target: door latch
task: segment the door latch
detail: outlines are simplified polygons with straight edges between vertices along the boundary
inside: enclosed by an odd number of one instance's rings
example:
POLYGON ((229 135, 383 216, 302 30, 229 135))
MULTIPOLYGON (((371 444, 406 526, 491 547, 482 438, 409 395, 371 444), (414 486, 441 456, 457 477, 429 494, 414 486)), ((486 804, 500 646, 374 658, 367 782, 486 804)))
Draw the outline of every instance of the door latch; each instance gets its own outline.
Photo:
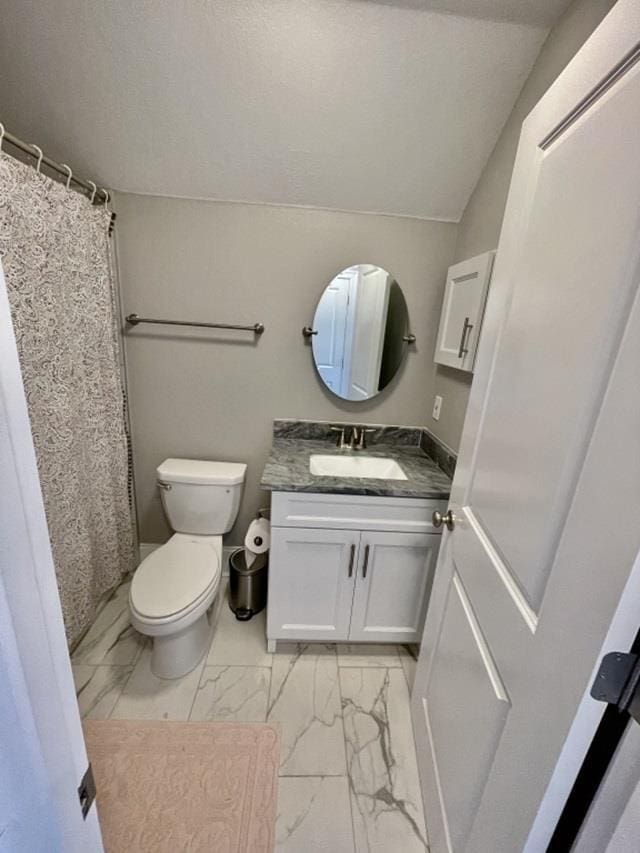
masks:
POLYGON ((78 788, 78 794, 83 817, 86 820, 87 815, 95 799, 96 792, 96 788, 91 765, 89 764, 78 788))
POLYGON ((640 723, 640 656, 634 653, 612 652, 605 655, 602 660, 589 694, 596 700, 605 702, 616 707, 621 712, 627 712, 635 721, 640 723))

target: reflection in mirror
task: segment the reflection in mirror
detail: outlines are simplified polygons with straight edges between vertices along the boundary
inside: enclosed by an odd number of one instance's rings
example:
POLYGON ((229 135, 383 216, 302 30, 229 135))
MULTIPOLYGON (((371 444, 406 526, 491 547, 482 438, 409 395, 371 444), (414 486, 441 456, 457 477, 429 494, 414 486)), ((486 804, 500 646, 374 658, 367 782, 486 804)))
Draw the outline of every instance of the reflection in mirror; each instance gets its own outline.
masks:
POLYGON ((369 264, 360 264, 345 269, 330 282, 319 301, 314 315, 312 343, 314 360, 318 373, 325 384, 333 393, 346 400, 366 400, 376 395, 389 384, 401 365, 407 348, 408 320, 407 306, 400 286, 386 270, 369 264))

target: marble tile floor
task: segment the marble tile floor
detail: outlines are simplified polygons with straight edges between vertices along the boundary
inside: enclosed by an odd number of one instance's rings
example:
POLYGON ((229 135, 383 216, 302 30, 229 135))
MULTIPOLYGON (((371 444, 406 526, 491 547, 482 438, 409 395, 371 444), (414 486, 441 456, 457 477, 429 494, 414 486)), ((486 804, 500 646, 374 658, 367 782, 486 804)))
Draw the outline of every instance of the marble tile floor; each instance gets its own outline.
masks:
POLYGON ((212 609, 214 627, 210 649, 198 666, 181 680, 169 681, 156 678, 150 670, 150 644, 129 626, 127 605, 128 583, 123 584, 110 598, 71 658, 81 715, 85 718, 268 721, 280 724, 281 754, 276 850, 291 853, 312 853, 329 850, 333 853, 410 853, 428 850, 409 711, 409 691, 415 671, 416 656, 414 647, 383 645, 279 644, 276 654, 266 652, 264 612, 246 623, 237 622, 222 593, 212 609))

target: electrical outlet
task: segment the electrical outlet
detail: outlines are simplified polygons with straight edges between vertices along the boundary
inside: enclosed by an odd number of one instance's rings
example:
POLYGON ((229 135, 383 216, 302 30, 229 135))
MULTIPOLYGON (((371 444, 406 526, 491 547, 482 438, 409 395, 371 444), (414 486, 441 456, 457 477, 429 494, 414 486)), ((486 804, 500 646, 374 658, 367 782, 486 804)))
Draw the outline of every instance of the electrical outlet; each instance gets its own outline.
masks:
POLYGON ((436 395, 434 399, 434 403, 432 412, 432 416, 435 421, 439 420, 440 416, 443 399, 442 396, 436 395))

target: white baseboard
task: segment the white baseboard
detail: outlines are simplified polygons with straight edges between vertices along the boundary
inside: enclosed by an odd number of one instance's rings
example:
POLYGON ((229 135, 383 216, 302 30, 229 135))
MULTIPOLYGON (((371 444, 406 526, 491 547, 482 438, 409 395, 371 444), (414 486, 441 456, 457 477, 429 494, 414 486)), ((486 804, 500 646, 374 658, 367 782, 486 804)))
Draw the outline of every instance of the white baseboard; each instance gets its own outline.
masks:
MULTIPOLYGON (((139 545, 139 558, 140 562, 155 550, 160 547, 164 543, 145 543, 141 542, 139 545)), ((227 577, 229 573, 228 565, 230 554, 240 546, 223 546, 223 555, 222 576, 227 577)))

